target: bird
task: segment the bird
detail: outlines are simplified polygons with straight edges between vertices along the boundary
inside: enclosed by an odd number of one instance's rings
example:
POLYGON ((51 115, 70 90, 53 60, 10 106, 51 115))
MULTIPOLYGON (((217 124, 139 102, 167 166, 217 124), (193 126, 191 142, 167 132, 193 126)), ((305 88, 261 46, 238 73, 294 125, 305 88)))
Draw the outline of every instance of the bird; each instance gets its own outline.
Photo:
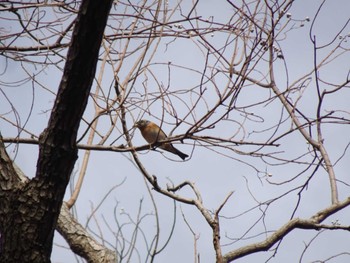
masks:
MULTIPOLYGON (((150 121, 146 120, 141 120, 137 122, 136 122, 134 126, 135 127, 139 129, 141 133, 144 138, 148 143, 153 144, 157 142, 166 140, 167 136, 158 125, 150 121)), ((188 155, 182 152, 173 146, 171 142, 168 142, 164 143, 160 143, 159 148, 177 155, 183 160, 185 160, 188 156, 188 155)))

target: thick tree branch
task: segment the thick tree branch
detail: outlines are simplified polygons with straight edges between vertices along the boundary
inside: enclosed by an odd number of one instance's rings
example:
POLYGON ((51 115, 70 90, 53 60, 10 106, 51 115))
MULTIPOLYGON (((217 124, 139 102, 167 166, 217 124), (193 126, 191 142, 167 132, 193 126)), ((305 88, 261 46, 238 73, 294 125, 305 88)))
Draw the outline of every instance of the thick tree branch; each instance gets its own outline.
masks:
POLYGON ((350 205, 350 196, 342 202, 337 204, 334 204, 319 212, 313 216, 309 219, 304 219, 296 218, 291 220, 284 225, 273 234, 264 241, 245 246, 236 250, 227 253, 223 258, 224 258, 223 262, 231 262, 239 258, 258 252, 262 251, 266 251, 269 249, 279 241, 283 239, 288 233, 296 229, 309 229, 318 230, 322 228, 329 228, 329 226, 325 226, 320 224, 320 223, 333 214, 345 207, 350 205))
POLYGON ((112 262, 117 263, 116 253, 113 251, 108 249, 104 246, 100 244, 87 232, 85 228, 74 219, 65 203, 63 203, 61 209, 60 215, 58 220, 57 231, 63 236, 70 246, 73 252, 79 255, 85 259, 90 263, 110 263, 112 262))
MULTIPOLYGON (((15 176, 16 172, 11 159, 10 158, 7 153, 6 149, 0 132, 0 204, 1 208, 7 202, 5 201, 6 195, 5 196, 6 191, 9 191, 14 188, 18 188, 22 186, 22 182, 19 177, 15 176)), ((0 217, 2 217, 1 212, 4 210, 0 210, 0 217)), ((2 222, 0 219, 0 223, 2 222)))

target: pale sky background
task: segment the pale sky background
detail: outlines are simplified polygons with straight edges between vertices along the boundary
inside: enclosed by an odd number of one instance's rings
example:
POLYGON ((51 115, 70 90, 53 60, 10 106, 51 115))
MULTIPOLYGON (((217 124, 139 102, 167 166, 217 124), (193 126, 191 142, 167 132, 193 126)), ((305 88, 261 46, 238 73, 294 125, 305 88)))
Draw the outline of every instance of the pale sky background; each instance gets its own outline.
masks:
MULTIPOLYGON (((230 192, 234 190, 234 194, 221 213, 226 217, 221 219, 222 244, 230 244, 223 248, 223 253, 250 243, 250 239, 232 244, 225 236, 241 236, 262 214, 256 209, 235 219, 230 219, 257 205, 248 192, 247 185, 259 201, 266 201, 283 193, 292 186, 273 186, 266 183, 266 177, 244 164, 222 156, 199 146, 192 152, 191 142, 175 145, 182 151, 192 156, 187 162, 178 161, 177 156, 144 151, 139 153, 140 158, 150 173, 155 175, 163 186, 171 180, 175 185, 185 180, 193 181, 200 190, 206 207, 215 210, 230 192)), ((115 231, 117 225, 114 219, 114 212, 122 224, 129 221, 124 212, 136 219, 141 199, 142 201, 142 215, 149 214, 140 224, 145 236, 149 238, 155 232, 154 211, 142 175, 129 160, 130 154, 92 151, 87 174, 82 190, 76 205, 79 222, 84 225, 91 213, 112 187, 124 183, 109 194, 95 215, 103 234, 104 239, 114 245, 116 241, 103 220, 115 231)), ((196 208, 188 205, 178 204, 176 208, 176 224, 173 237, 164 252, 157 256, 155 262, 193 262, 193 237, 181 216, 181 209, 193 230, 199 237, 197 245, 201 263, 214 262, 215 258, 212 242, 212 231, 196 208)), ((309 33, 311 22, 304 22, 304 26, 289 33, 287 39, 281 43, 288 69, 289 78, 291 82, 312 69, 313 56, 309 33)), ((314 31, 319 45, 330 41, 349 18, 350 2, 346 0, 326 1, 314 31)), ((304 256, 302 262, 312 262, 318 259, 324 260, 335 253, 349 252, 350 234, 342 231, 327 231, 319 236, 304 256)), ((329 182, 325 172, 318 172, 307 190, 303 192, 303 200, 295 216, 306 218, 330 204, 329 182)), ((297 230, 289 234, 281 243, 277 255, 268 262, 298 262, 301 253, 305 246, 315 235, 316 231, 297 230)), ((155 60, 182 64, 201 69, 203 65, 202 61, 198 63, 196 53, 185 40, 181 40, 166 51, 165 46, 160 48, 164 53, 159 52, 155 60)), ((298 190, 286 198, 282 199, 268 209, 265 221, 268 230, 274 230, 283 225, 290 216, 296 204, 298 190)), ((42 112, 50 109, 53 102, 48 92, 36 92, 33 113, 26 127, 38 135, 46 125, 49 112, 42 112)), ((24 90, 22 86, 12 88, 0 86, 2 90, 14 104, 24 123, 32 101, 32 88, 28 84, 24 90)), ((30 178, 34 174, 37 156, 37 146, 27 145, 20 145, 17 150, 11 145, 9 152, 16 162, 30 178)), ((164 244, 168 236, 173 218, 174 205, 173 201, 153 191, 161 222, 161 234, 160 243, 164 244)), ((199 1, 199 12, 203 17, 212 16, 223 21, 231 16, 232 10, 225 1, 208 1, 199 1)), ((349 127, 337 126, 326 131, 327 140, 326 144, 334 161, 340 157, 339 145, 349 138, 349 127)), ((258 160, 255 164, 260 170, 270 173, 275 183, 299 173, 303 168, 296 165, 269 167, 258 160)), ((345 72, 349 71, 350 57, 348 52, 322 73, 330 81, 341 82, 345 72)), ((321 1, 297 1, 289 12, 295 20, 303 20, 307 17, 313 18, 321 1)), ((171 86, 185 88, 199 82, 199 77, 180 71, 172 73, 171 86)), ((55 245, 52 255, 52 262, 76 262, 75 256, 67 249, 55 245)), ((57 88, 61 76, 56 73, 46 72, 40 77, 43 84, 57 88)), ((21 66, 10 61, 5 75, 0 76, 3 81, 16 79, 21 66)), ((238 260, 235 262, 264 262, 273 254, 262 252, 238 260)), ((338 178, 348 182, 349 163, 345 160, 335 167, 338 178)), ((301 153, 297 135, 294 140, 285 143, 283 147, 291 154, 301 153)), ((15 136, 18 130, 0 120, 1 133, 5 137, 15 136)), ((337 106, 348 110, 349 96, 335 97, 337 106)), ((349 209, 345 209, 333 219, 348 225, 349 209)), ((141 261, 135 256, 130 262, 145 262, 145 248, 141 240, 138 244, 141 261)), ((265 92, 255 89, 242 95, 242 99, 247 101, 265 92)), ((135 131, 133 141, 134 145, 145 145, 139 131, 135 131)), ((285 73, 281 60, 281 72, 277 74, 279 83, 285 83, 285 73)), ((302 110, 313 112, 312 101, 302 103, 302 110)), ((340 200, 348 196, 349 189, 340 185, 340 200)), ((0 103, 0 114, 9 111, 9 103, 0 103)), ((106 73, 103 80, 105 85, 112 83, 113 75, 106 73)), ((349 262, 349 256, 341 256, 329 262, 349 262)), ((76 163, 75 171, 79 171, 82 161, 83 151, 79 151, 80 157, 76 163)), ((57 232, 54 242, 60 245, 67 246, 57 232)), ((264 231, 263 226, 260 222, 255 228, 254 234, 264 231)), ((185 126, 181 126, 173 132, 179 134, 187 130, 185 126)), ((227 127, 223 126, 215 129, 215 133, 226 132, 227 127)), ((92 218, 89 225, 91 230, 98 231, 92 218)), ((214 33, 212 41, 221 41, 220 34, 214 33)), ((124 235, 129 236, 133 227, 126 227, 124 235)), ((261 114, 269 116, 271 108, 267 107, 261 114)), ((163 126, 163 130, 167 133, 171 131, 172 127, 163 126)), ((312 98, 314 92, 308 91, 304 96, 312 98)), ((1 72, 5 67, 5 61, 1 58, 1 72)), ((165 75, 158 80, 167 83, 167 76, 165 75)), ((186 109, 178 108, 178 114, 186 113, 186 109)), ((253 160, 236 155, 239 160, 253 160)), ((294 186, 299 186, 302 181, 296 181, 294 186)), ((350 33, 349 24, 344 32, 350 33)), ((189 193, 185 188, 179 193, 189 193)), ((6 28, 6 22, 2 20, 2 26, 6 28)), ((302 22, 295 21, 296 28, 302 22)), ((66 200, 70 197, 68 187, 66 200)), ((130 117, 129 122, 130 128, 133 121, 130 117)), ((154 120, 145 114, 144 118, 154 120)), ((2 93, 0 101, 5 101, 2 93)), ((105 129, 109 129, 107 119, 105 129)), ((264 125, 270 124, 268 118, 264 125)), ((271 115, 274 119, 280 116, 271 115)), ((344 158, 348 160, 348 152, 344 158)), ((334 105, 329 104, 329 110, 334 105)))

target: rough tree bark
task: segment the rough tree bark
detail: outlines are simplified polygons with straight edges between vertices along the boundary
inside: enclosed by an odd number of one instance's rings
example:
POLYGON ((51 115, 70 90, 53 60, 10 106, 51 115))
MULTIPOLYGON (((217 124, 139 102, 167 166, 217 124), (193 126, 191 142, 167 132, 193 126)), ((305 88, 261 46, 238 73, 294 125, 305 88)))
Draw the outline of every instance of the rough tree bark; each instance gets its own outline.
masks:
POLYGON ((74 218, 70 212, 66 203, 64 202, 62 205, 60 214, 56 230, 61 234, 70 246, 71 250, 76 254, 80 256, 90 263, 118 263, 117 254, 115 250, 108 249, 105 245, 98 243, 78 221, 74 218))
POLYGON ((47 127, 40 137, 39 154, 36 173, 35 177, 27 182, 18 177, 15 168, 11 164, 4 148, 1 148, 0 165, 0 221, 1 245, 0 262, 50 262, 54 231, 56 226, 66 187, 77 157, 76 137, 82 115, 85 109, 90 90, 95 73, 99 50, 110 9, 113 1, 109 0, 101 1, 86 0, 82 2, 73 33, 71 45, 68 52, 66 64, 54 106, 47 127))

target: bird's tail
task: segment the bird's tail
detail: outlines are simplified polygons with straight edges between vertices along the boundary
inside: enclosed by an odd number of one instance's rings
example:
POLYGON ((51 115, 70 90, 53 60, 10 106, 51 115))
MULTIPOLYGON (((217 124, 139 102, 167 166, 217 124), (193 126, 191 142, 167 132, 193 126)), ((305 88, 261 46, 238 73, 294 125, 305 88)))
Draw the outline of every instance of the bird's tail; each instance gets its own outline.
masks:
POLYGON ((189 157, 188 155, 182 152, 176 148, 170 143, 166 143, 164 144, 163 144, 159 147, 162 149, 177 155, 183 160, 185 160, 185 158, 189 157))
POLYGON ((184 160, 188 157, 190 157, 188 155, 182 152, 174 147, 173 147, 175 151, 174 153, 178 155, 182 160, 184 160))

